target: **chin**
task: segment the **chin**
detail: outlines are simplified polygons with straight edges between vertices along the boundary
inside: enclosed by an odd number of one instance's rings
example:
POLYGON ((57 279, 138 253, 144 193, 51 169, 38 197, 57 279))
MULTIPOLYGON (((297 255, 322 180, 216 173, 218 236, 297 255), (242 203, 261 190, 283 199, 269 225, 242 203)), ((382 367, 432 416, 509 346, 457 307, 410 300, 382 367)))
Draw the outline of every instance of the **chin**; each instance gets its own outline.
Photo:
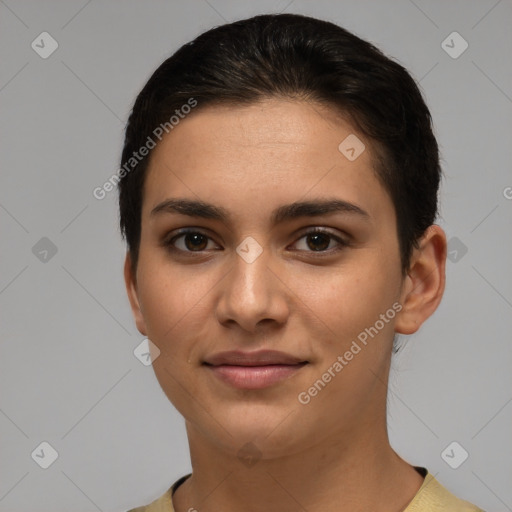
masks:
POLYGON ((243 412, 239 411, 236 407, 231 407, 228 413, 219 415, 219 424, 215 421, 198 428, 209 437, 211 441, 221 445, 228 452, 242 456, 246 452, 254 451, 258 456, 264 459, 270 459, 300 451, 311 437, 304 430, 302 423, 293 420, 294 414, 290 414, 290 410, 285 408, 277 408, 271 414, 267 406, 265 411, 260 407, 255 407, 251 412, 246 405, 243 412))

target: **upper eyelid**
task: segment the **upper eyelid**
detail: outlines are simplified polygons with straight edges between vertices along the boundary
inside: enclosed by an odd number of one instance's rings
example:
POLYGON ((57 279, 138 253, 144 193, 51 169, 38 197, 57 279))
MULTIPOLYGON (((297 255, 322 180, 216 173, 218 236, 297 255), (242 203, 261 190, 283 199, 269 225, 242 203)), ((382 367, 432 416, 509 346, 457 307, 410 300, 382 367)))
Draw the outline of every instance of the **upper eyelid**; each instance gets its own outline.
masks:
POLYGON ((211 240, 215 241, 213 236, 209 234, 209 232, 203 228, 183 228, 174 233, 169 233, 163 237, 163 243, 170 243, 171 241, 188 234, 195 234, 197 233, 207 237, 211 240))

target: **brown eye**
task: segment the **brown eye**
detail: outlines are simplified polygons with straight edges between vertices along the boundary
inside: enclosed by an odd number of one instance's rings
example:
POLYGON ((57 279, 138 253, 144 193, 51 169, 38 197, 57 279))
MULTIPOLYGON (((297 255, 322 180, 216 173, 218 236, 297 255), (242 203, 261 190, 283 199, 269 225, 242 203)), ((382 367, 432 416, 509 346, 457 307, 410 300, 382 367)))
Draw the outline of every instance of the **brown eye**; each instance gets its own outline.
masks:
POLYGON ((307 235, 306 238, 308 241, 308 247, 315 251, 321 251, 325 250, 329 247, 330 243, 330 236, 323 233, 313 233, 307 235))
POLYGON ((191 231, 182 231, 168 240, 164 241, 164 246, 171 250, 181 251, 185 253, 200 252, 210 249, 218 248, 215 243, 203 232, 189 230, 191 231))
POLYGON ((207 237, 199 233, 189 233, 184 235, 184 243, 187 249, 192 251, 197 250, 204 250, 207 245, 207 237))
POLYGON ((305 252, 330 253, 341 250, 349 245, 349 243, 331 232, 323 229, 317 228, 302 235, 294 245, 297 250, 305 252))

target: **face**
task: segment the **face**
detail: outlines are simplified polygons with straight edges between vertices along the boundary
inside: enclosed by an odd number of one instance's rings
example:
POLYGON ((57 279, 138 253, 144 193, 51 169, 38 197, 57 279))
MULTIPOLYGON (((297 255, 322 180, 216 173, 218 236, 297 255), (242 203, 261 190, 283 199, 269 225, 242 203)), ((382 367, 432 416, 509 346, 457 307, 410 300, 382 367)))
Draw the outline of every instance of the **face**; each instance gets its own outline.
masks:
POLYGON ((144 188, 139 259, 135 277, 126 269, 128 289, 138 328, 161 352, 152 365, 163 391, 187 421, 187 427, 227 452, 236 453, 246 442, 254 442, 267 458, 296 451, 342 434, 348 440, 385 418, 386 383, 392 345, 403 289, 395 212, 390 198, 372 169, 371 143, 348 123, 318 105, 274 99, 243 107, 208 107, 183 119, 153 151, 144 188), (356 135, 366 147, 355 160, 337 148, 348 135, 356 135), (247 368, 247 359, 265 349, 285 353, 270 361, 260 356, 258 368, 247 368), (223 360, 216 355, 228 351, 242 351, 223 360))

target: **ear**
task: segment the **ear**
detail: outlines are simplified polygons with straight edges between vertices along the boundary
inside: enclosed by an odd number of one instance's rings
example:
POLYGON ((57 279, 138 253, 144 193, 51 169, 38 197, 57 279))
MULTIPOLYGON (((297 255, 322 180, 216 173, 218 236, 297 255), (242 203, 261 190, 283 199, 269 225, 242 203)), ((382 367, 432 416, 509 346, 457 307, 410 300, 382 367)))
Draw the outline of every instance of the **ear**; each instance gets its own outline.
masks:
POLYGON ((142 335, 147 336, 146 324, 142 314, 137 291, 136 275, 133 273, 131 258, 127 251, 124 266, 124 276, 127 293, 137 328, 142 335))
POLYGON ((402 334, 411 334, 417 331, 423 323, 437 308, 442 298, 445 287, 445 270, 447 250, 446 236, 442 228, 437 225, 431 225, 419 241, 419 248, 413 250, 410 267, 403 284, 400 302, 403 308, 396 317, 395 332, 402 334))

